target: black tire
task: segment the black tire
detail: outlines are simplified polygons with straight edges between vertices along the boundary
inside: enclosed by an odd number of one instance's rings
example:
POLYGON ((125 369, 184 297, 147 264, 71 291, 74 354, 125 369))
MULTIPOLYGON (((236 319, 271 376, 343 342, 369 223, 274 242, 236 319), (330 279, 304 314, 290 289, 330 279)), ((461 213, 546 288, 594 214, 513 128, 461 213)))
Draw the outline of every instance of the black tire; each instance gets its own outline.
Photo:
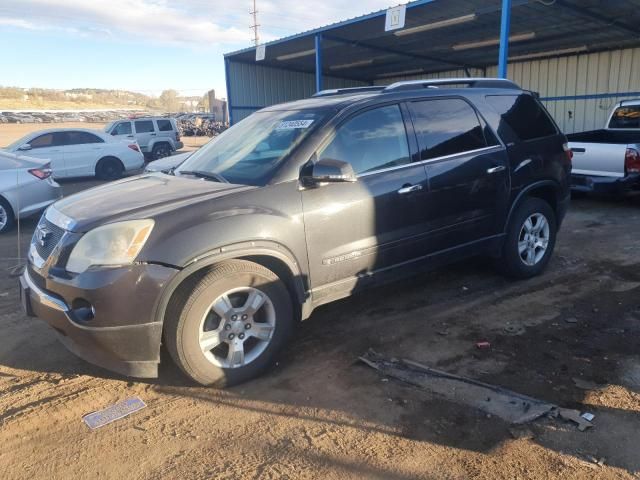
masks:
POLYGON ((124 167, 122 163, 118 158, 114 157, 106 157, 101 159, 100 159, 96 166, 96 177, 101 180, 114 180, 118 179, 122 177, 124 172, 124 167))
POLYGON ((545 270, 552 255, 555 246, 557 230, 557 224, 555 212, 547 202, 539 198, 529 197, 518 206, 510 221, 502 254, 498 264, 503 273, 513 278, 522 279, 530 278, 539 275, 545 270), (547 242, 546 250, 534 249, 527 248, 521 255, 519 245, 521 241, 524 245, 536 244, 536 239, 526 238, 525 222, 532 217, 539 218, 541 214, 546 220, 548 225, 547 242), (526 263, 528 250, 533 250, 535 254, 533 260, 534 264, 526 263))
POLYGON ((167 143, 161 143, 155 144, 152 150, 152 160, 156 160, 170 156, 172 154, 172 150, 171 146, 167 143))
POLYGON ((13 210, 9 204, 4 198, 0 198, 0 234, 5 233, 12 229, 15 222, 15 218, 13 210))
MULTIPOLYGON (((221 388, 238 384, 258 376, 264 372, 274 363, 276 356, 291 336, 294 326, 294 318, 291 298, 285 284, 271 271, 256 263, 240 260, 233 260, 216 266, 204 276, 185 283, 173 297, 165 318, 164 335, 167 348, 174 361, 187 376, 203 385, 221 388), (231 354, 229 335, 235 333, 231 328, 246 328, 245 321, 250 322, 260 314, 263 308, 268 308, 275 327, 271 330, 270 339, 255 358, 245 364, 226 368, 210 360, 228 361, 231 354), (256 316, 246 320, 238 318, 234 322, 228 315, 226 320, 211 310, 212 303, 224 294, 238 288, 250 288, 266 295, 271 306, 260 307, 256 316), (224 340, 205 354, 200 344, 202 330, 215 330, 220 332, 224 340), (206 329, 206 323, 212 320, 212 328, 206 329), (218 348, 222 349, 222 355, 216 357, 218 348)), ((254 348, 260 341, 250 337, 250 329, 235 332, 236 339, 245 338, 243 346, 253 341, 254 348)), ((243 306, 245 301, 240 298, 237 304, 231 303, 236 307, 243 306)), ((262 324, 258 323, 253 326, 256 333, 262 324)), ((230 293, 228 298, 233 299, 232 295, 243 295, 230 293)))

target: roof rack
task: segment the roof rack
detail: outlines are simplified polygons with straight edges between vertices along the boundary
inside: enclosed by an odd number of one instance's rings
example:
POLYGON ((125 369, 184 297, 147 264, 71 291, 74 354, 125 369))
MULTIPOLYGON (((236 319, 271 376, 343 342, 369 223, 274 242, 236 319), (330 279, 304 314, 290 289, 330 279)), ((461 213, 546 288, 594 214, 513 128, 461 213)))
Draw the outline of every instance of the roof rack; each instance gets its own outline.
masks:
POLYGON ((385 86, 364 86, 362 87, 357 87, 334 89, 322 90, 311 96, 315 97, 319 97, 339 95, 345 94, 367 92, 381 91, 385 90, 385 86))
POLYGON ((411 90, 422 88, 436 88, 447 85, 467 85, 468 88, 496 88, 519 89, 521 88, 511 80, 498 78, 447 78, 443 79, 432 79, 422 80, 402 81, 394 83, 384 88, 384 92, 411 90))

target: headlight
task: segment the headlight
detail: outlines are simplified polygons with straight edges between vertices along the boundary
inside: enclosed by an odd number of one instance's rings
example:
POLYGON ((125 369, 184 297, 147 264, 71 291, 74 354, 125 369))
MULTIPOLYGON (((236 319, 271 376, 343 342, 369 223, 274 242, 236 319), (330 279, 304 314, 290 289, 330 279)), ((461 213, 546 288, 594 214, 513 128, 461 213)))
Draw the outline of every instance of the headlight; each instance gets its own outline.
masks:
POLYGON ((67 262, 66 270, 77 273, 85 272, 91 265, 109 266, 131 264, 135 259, 145 244, 154 226, 154 220, 133 220, 105 225, 90 231, 81 238, 74 248, 67 262))

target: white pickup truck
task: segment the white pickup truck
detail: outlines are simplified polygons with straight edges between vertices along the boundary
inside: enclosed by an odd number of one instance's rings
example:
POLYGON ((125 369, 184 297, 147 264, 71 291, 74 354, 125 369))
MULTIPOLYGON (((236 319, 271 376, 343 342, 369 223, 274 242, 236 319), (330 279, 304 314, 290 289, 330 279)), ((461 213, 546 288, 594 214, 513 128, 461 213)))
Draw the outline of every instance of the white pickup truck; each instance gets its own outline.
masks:
POLYGON ((610 116, 605 129, 576 133, 567 135, 570 147, 573 153, 573 165, 571 181, 571 188, 576 191, 623 194, 633 190, 640 190, 640 100, 620 101, 615 105, 610 116))

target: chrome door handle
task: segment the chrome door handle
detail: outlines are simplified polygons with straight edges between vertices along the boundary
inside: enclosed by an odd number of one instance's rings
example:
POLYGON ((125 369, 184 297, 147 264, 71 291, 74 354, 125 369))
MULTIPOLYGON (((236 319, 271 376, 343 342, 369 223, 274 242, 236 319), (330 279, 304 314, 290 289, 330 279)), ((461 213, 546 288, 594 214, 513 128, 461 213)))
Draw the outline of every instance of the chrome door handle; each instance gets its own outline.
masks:
POLYGON ((488 169, 487 172, 488 174, 492 174, 504 171, 505 169, 506 171, 506 167, 502 165, 494 167, 488 169))
POLYGON ((416 192, 422 190, 422 185, 417 184, 419 185, 414 185, 406 186, 398 190, 397 193, 402 195, 403 194, 408 194, 414 192, 416 192))

